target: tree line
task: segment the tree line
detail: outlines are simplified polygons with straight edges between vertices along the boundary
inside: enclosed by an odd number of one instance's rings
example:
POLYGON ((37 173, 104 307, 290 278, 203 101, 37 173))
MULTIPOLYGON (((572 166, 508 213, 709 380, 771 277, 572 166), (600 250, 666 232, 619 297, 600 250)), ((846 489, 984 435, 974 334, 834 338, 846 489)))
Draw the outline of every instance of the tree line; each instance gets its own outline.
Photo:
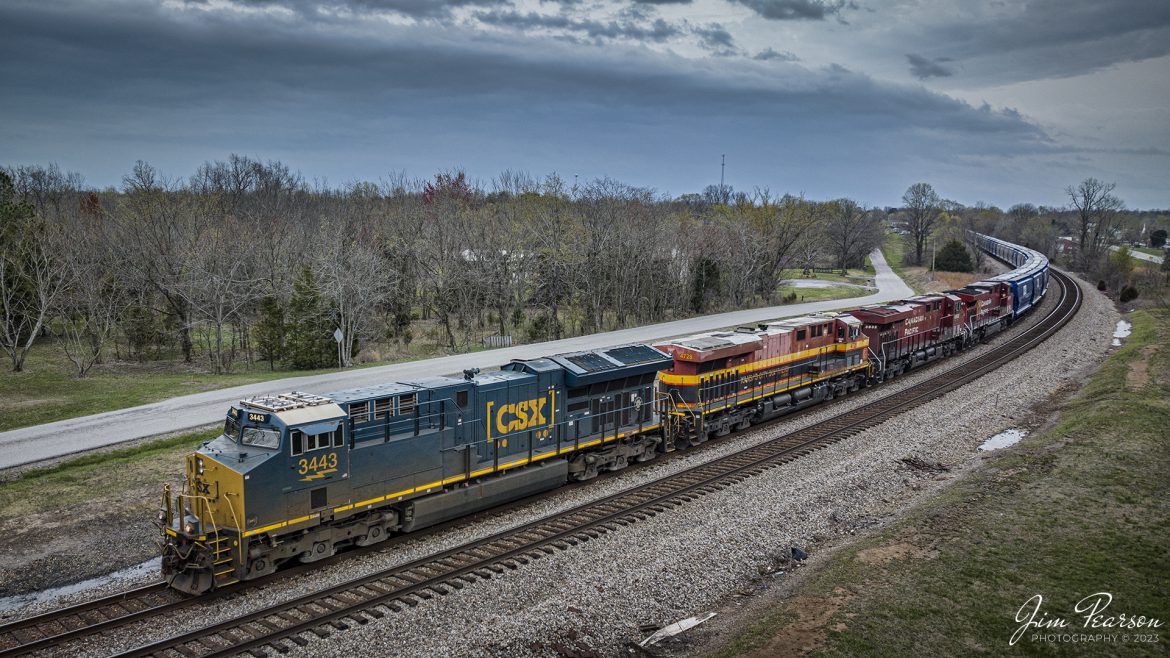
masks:
POLYGON ((169 178, 140 160, 116 188, 92 189, 79 176, 52 165, 0 168, 0 345, 18 372, 36 340, 53 337, 80 377, 105 358, 148 360, 177 356, 223 374, 245 362, 299 369, 351 364, 364 345, 391 341, 406 345, 423 329, 451 352, 469 349, 488 333, 546 340, 709 312, 775 303, 786 270, 822 266, 857 267, 882 238, 884 213, 845 199, 821 202, 760 190, 668 198, 609 178, 571 185, 555 174, 539 178, 509 170, 483 185, 456 171, 417 181, 400 175, 333 188, 309 182, 283 164, 234 155, 223 161, 207 162, 188 178, 169 178))

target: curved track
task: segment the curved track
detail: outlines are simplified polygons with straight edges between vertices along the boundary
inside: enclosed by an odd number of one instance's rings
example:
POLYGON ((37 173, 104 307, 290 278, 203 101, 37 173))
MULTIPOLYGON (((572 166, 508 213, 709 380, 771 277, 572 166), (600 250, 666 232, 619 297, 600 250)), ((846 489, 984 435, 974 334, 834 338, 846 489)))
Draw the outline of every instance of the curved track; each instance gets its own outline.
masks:
POLYGON ((122 656, 223 656, 244 653, 262 655, 269 649, 286 652, 290 644, 305 645, 307 635, 326 637, 353 624, 364 624, 431 598, 461 589, 466 585, 519 567, 529 561, 570 547, 667 511, 868 429, 899 413, 932 400, 998 368, 1051 336, 1072 318, 1081 306, 1081 290, 1069 277, 1053 270, 1053 278, 1060 286, 1060 298, 1054 309, 1025 331, 989 352, 984 358, 944 370, 931 379, 822 422, 695 467, 462 546, 279 604, 262 610, 130 651, 122 656))

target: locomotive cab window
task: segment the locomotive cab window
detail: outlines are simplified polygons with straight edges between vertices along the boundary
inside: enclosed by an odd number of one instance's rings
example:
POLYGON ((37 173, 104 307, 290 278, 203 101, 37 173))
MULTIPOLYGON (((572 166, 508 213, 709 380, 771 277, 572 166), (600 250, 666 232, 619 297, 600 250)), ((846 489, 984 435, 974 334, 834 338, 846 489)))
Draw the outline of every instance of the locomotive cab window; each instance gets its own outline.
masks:
POLYGON ((796 337, 798 341, 807 339, 806 338, 806 334, 807 336, 806 330, 802 329, 801 329, 796 332, 796 337))
POLYGON ((384 398, 375 401, 374 418, 377 420, 384 420, 389 416, 393 415, 393 404, 391 398, 384 398))
POLYGON ((349 414, 352 418, 354 423, 363 423, 369 421, 369 402, 353 403, 349 405, 349 414))
POLYGON ((236 441, 239 436, 240 427, 237 421, 232 418, 226 419, 223 432, 225 436, 229 438, 234 442, 236 441))
POLYGON ((466 408, 468 401, 468 392, 464 390, 465 391, 458 391, 456 394, 456 405, 460 408, 466 408))
POLYGON ((279 432, 275 430, 252 427, 244 428, 241 438, 241 444, 259 447, 274 449, 279 448, 280 438, 279 432))
POLYGON ((295 456, 316 450, 332 447, 341 447, 343 439, 342 430, 338 429, 309 436, 300 430, 294 429, 290 431, 291 454, 295 456))

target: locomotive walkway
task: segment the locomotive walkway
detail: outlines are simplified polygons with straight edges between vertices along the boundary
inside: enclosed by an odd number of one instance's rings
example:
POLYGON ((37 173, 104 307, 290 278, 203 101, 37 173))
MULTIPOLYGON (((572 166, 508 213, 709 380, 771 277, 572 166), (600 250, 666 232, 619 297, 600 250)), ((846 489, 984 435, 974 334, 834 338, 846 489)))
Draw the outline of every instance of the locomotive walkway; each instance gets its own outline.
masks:
POLYGON ((433 376, 458 373, 467 368, 492 368, 514 359, 525 359, 566 352, 595 349, 631 342, 647 342, 675 336, 847 307, 853 307, 908 297, 915 293, 890 269, 879 249, 869 255, 876 271, 875 282, 878 292, 863 297, 779 306, 722 313, 548 342, 326 374, 281 379, 177 397, 155 403, 8 431, 0 434, 0 468, 7 468, 138 439, 202 427, 222 421, 229 406, 245 397, 292 390, 319 393, 355 388, 391 381, 407 381, 433 376))

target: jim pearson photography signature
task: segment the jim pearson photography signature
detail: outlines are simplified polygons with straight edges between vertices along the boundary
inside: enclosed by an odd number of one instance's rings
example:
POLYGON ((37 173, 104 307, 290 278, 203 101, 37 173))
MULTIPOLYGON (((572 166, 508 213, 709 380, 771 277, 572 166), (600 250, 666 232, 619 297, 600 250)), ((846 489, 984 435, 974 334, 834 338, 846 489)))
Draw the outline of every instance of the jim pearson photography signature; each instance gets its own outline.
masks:
POLYGON ((1072 619, 1048 614, 1043 608, 1043 595, 1035 594, 1021 606, 1015 616, 1015 621, 1021 623, 1009 640, 1009 646, 1013 646, 1031 631, 1031 640, 1046 642, 1106 642, 1126 641, 1159 642, 1158 634, 1141 632, 1163 627, 1163 621, 1158 618, 1107 611, 1113 600, 1112 593, 1098 592, 1085 597, 1078 602, 1073 609, 1077 616, 1072 619), (1133 633, 1113 631, 1138 631, 1133 633))

